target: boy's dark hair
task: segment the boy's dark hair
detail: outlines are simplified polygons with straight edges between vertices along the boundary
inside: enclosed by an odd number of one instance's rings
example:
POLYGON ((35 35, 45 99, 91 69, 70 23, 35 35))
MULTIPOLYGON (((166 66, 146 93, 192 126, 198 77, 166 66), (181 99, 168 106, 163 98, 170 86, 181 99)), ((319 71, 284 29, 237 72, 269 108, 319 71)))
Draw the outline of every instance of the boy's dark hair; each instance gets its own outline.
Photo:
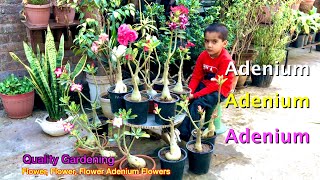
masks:
POLYGON ((225 25, 224 25, 220 23, 215 23, 211 24, 205 29, 204 34, 205 36, 206 32, 215 32, 220 33, 219 38, 223 40, 223 41, 227 40, 228 36, 228 30, 225 25))

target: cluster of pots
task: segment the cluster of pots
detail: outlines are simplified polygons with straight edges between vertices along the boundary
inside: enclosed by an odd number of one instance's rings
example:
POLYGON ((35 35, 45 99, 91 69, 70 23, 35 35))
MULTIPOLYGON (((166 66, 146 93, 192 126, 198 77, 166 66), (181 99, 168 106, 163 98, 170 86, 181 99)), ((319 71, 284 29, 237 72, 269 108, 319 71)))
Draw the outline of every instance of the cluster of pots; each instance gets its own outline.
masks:
MULTIPOLYGON (((171 95, 174 100, 169 102, 162 102, 159 98, 162 93, 158 93, 152 97, 146 93, 144 84, 139 85, 139 89, 141 93, 142 99, 140 102, 131 101, 130 99, 133 88, 130 83, 132 79, 124 80, 128 90, 126 93, 114 93, 115 86, 112 86, 104 84, 98 80, 98 85, 106 89, 103 90, 99 89, 95 91, 100 94, 99 97, 102 109, 105 109, 104 114, 107 118, 112 118, 114 113, 118 112, 119 109, 123 108, 132 110, 132 114, 138 115, 135 119, 129 119, 128 123, 138 125, 145 124, 148 120, 149 115, 149 120, 153 120, 160 125, 167 124, 168 122, 163 120, 156 114, 154 118, 150 118, 153 113, 154 107, 154 103, 157 103, 159 108, 161 108, 160 112, 162 116, 167 118, 175 115, 177 107, 176 103, 180 100, 180 94, 176 94, 171 91, 171 95), (108 108, 102 105, 108 101, 108 108), (105 92, 97 92, 98 91, 107 91, 105 92)), ((205 151, 200 153, 195 151, 193 147, 194 147, 196 135, 195 131, 192 132, 193 139, 187 143, 185 148, 180 148, 182 156, 179 160, 175 161, 167 160, 164 155, 166 152, 170 151, 170 147, 164 147, 158 151, 158 158, 160 159, 161 169, 170 169, 170 175, 164 175, 163 178, 175 180, 182 179, 186 160, 188 157, 189 161, 189 171, 195 174, 206 174, 209 170, 214 149, 216 135, 215 133, 214 137, 202 139, 202 145, 207 147, 205 151)), ((112 168, 124 169, 128 167, 127 159, 123 157, 118 159, 117 159, 115 164, 112 168)), ((133 174, 124 176, 127 180, 132 179, 145 179, 147 180, 151 178, 151 174, 133 174)), ((148 156, 142 155, 136 155, 146 160, 148 170, 157 168, 154 160, 148 156)), ((159 84, 155 84, 153 87, 157 92, 161 92, 163 85, 159 84)), ((108 170, 109 165, 95 165, 100 169, 108 170)), ((190 93, 190 89, 185 88, 187 94, 190 93)), ((170 85, 174 85, 174 80, 171 80, 170 85)), ((91 85, 90 92, 94 89, 91 85)), ((89 82, 89 88, 90 86, 90 80, 89 82)))
POLYGON ((68 5, 57 6, 56 2, 54 0, 53 3, 43 4, 45 5, 40 5, 26 4, 24 8, 27 22, 31 25, 38 26, 47 26, 49 23, 51 10, 51 6, 52 8, 55 19, 56 22, 60 24, 68 24, 73 23, 75 16, 75 9, 71 7, 68 5))

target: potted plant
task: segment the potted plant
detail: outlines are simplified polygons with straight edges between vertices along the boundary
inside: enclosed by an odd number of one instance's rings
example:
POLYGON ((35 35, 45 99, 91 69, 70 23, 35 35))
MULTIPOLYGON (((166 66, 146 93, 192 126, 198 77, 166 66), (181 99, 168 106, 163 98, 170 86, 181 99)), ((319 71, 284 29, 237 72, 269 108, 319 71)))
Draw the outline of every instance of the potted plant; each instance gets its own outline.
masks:
POLYGON ((286 44, 290 43, 292 34, 296 28, 295 21, 294 10, 291 9, 291 3, 283 3, 279 6, 279 10, 272 16, 273 23, 267 26, 260 26, 254 35, 254 40, 255 48, 259 50, 259 53, 254 63, 262 67, 264 65, 268 65, 272 67, 271 71, 270 71, 265 75, 263 75, 262 70, 258 72, 256 71, 251 74, 252 81, 252 85, 260 87, 269 87, 272 81, 274 72, 274 67, 276 64, 276 62, 280 62, 284 60, 286 56, 286 44), (261 75, 257 74, 256 73, 260 73, 261 75))
MULTIPOLYGON (((261 7, 265 5, 263 1, 257 0, 238 0, 233 3, 226 1, 223 3, 226 9, 226 15, 222 18, 222 22, 228 26, 229 34, 234 35, 228 38, 234 38, 229 41, 231 43, 230 50, 230 54, 236 62, 236 66, 238 67, 243 64, 247 61, 253 62, 257 56, 257 52, 253 47, 252 49, 251 43, 253 39, 253 34, 258 28, 262 18, 258 16, 260 12, 261 7), (243 11, 239 11, 239 9, 243 9, 243 11)), ((234 78, 234 84, 236 84, 237 88, 243 88, 245 83, 248 76, 240 75, 239 74, 238 78, 234 78)))
POLYGON ((155 116, 156 123, 161 124, 169 124, 161 119, 159 115, 165 118, 174 117, 176 108, 176 102, 179 101, 179 97, 177 95, 170 93, 169 86, 169 66, 172 60, 173 56, 176 51, 177 46, 178 38, 185 39, 184 33, 185 34, 186 25, 188 22, 188 15, 189 11, 184 5, 180 5, 172 8, 171 7, 171 11, 168 23, 168 27, 163 27, 159 30, 163 30, 165 34, 169 35, 170 39, 170 42, 168 46, 168 52, 164 54, 166 54, 166 60, 164 64, 163 76, 160 82, 162 82, 164 86, 161 94, 156 94, 158 95, 153 96, 153 99, 158 105, 162 110, 159 114, 155 116))
MULTIPOLYGON (((159 114, 160 118, 166 121, 170 122, 170 134, 166 134, 167 137, 170 145, 169 147, 165 147, 159 150, 158 153, 158 157, 160 160, 162 170, 163 169, 170 169, 171 174, 163 177, 164 179, 168 179, 181 180, 183 177, 184 167, 187 156, 187 152, 183 149, 178 146, 177 142, 178 140, 180 141, 179 135, 175 129, 173 121, 174 121, 174 118, 172 117, 168 119, 165 118, 160 115, 161 110, 155 103, 155 108, 154 112, 155 114, 159 114)), ((180 109, 179 114, 183 111, 181 110, 180 109)))
POLYGON ((13 74, 9 76, 1 82, 0 83, 0 95, 3 105, 8 116, 10 118, 16 119, 25 118, 31 115, 33 110, 34 104, 34 91, 33 86, 30 80, 26 76, 22 79, 20 79, 13 74))
MULTIPOLYGON (((30 76, 31 81, 36 91, 44 103, 46 109, 48 113, 43 119, 36 119, 36 122, 40 124, 44 132, 50 135, 55 136, 60 136, 66 134, 63 127, 63 121, 68 121, 72 119, 72 117, 68 117, 66 120, 66 114, 64 110, 65 106, 60 106, 59 98, 63 95, 67 94, 71 91, 74 91, 78 89, 82 89, 82 86, 75 83, 64 86, 59 85, 58 80, 61 74, 65 71, 70 71, 70 66, 63 66, 62 62, 64 55, 64 37, 61 35, 59 48, 58 52, 55 47, 54 38, 48 25, 45 46, 45 51, 42 55, 38 45, 36 54, 33 52, 31 47, 24 42, 23 45, 27 60, 29 63, 29 65, 25 64, 21 59, 17 57, 14 53, 10 52, 11 57, 16 61, 22 64, 28 72, 30 76)), ((74 71, 70 75, 73 80, 78 76, 84 67, 86 60, 86 56, 82 56, 76 66, 74 71)))
POLYGON ((151 136, 139 128, 138 129, 134 128, 131 128, 131 132, 126 130, 125 124, 126 124, 128 119, 132 119, 133 117, 137 115, 131 115, 131 110, 126 111, 125 109, 119 109, 119 113, 115 116, 118 118, 118 131, 115 135, 114 133, 114 138, 116 139, 118 146, 118 147, 121 152, 125 157, 125 159, 124 159, 120 162, 119 169, 123 170, 124 169, 134 169, 139 171, 139 173, 135 174, 123 174, 123 175, 127 180, 134 179, 139 179, 148 180, 150 179, 152 175, 150 174, 144 173, 142 172, 142 168, 147 168, 151 170, 156 168, 156 164, 154 160, 150 157, 145 155, 131 155, 130 151, 135 140, 144 137, 148 138, 151 136), (126 140, 126 136, 131 136, 133 137, 128 147, 126 140), (122 129, 120 129, 120 126, 122 126, 122 129))
POLYGON ((312 11, 313 6, 315 2, 315 0, 302 0, 299 7, 299 10, 305 13, 308 13, 311 9, 312 11))
POLYGON ((189 171, 190 171, 195 174, 206 174, 209 170, 212 154, 214 150, 214 146, 211 142, 207 141, 202 142, 201 138, 202 130, 205 124, 209 123, 211 121, 205 122, 204 123, 205 117, 205 112, 199 105, 198 110, 199 115, 200 113, 200 120, 197 120, 197 121, 193 119, 188 108, 189 102, 190 101, 186 98, 185 100, 178 103, 190 118, 191 122, 195 129, 196 133, 196 140, 192 140, 188 142, 187 141, 186 147, 188 152, 189 166, 189 171))
MULTIPOLYGON (((109 120, 102 122, 98 116, 96 110, 98 106, 97 101, 92 101, 87 98, 82 92, 82 88, 78 88, 74 91, 77 93, 80 100, 80 104, 76 104, 74 101, 70 101, 70 97, 66 93, 61 99, 61 105, 66 107, 65 110, 68 115, 74 117, 72 120, 64 125, 66 131, 70 132, 71 137, 73 137, 77 139, 75 146, 77 151, 81 154, 85 154, 89 156, 98 156, 111 157, 116 159, 114 164, 94 164, 100 169, 104 169, 106 170, 112 167, 116 169, 122 159, 121 153, 116 153, 116 149, 110 145, 108 135, 108 131, 99 132, 101 128, 109 123, 113 123, 115 125, 117 121, 115 120, 111 121, 109 120), (91 106, 91 114, 92 118, 90 120, 83 106, 83 99, 89 102, 91 106)), ((69 71, 62 73, 59 79, 59 84, 63 86, 75 83, 71 75, 73 72, 69 71)), ((87 65, 84 71, 94 76, 96 70, 95 66, 87 65)))
MULTIPOLYGON (((74 48, 75 54, 81 54, 85 53, 90 58, 94 61, 95 65, 98 69, 97 73, 95 74, 97 82, 95 83, 92 76, 88 74, 86 77, 89 85, 90 91, 90 99, 93 100, 99 97, 100 93, 108 92, 109 87, 116 84, 116 75, 117 71, 116 66, 117 62, 112 60, 113 48, 116 52, 116 50, 121 50, 121 46, 119 49, 116 41, 117 39, 117 29, 125 20, 127 18, 134 14, 135 10, 134 6, 132 3, 122 6, 120 1, 98 1, 84 0, 80 2, 80 6, 85 6, 92 7, 97 10, 99 15, 105 14, 107 16, 101 16, 101 21, 98 21, 92 18, 85 18, 80 26, 79 32, 74 41, 75 45, 74 48)), ((108 96, 111 96, 110 92, 108 96)), ((105 97, 100 97, 105 99, 105 97)))
POLYGON ((75 9, 78 3, 78 0, 53 0, 53 10, 56 22, 62 24, 64 24, 69 25, 67 24, 73 23, 75 16, 75 9))
POLYGON ((51 6, 48 0, 27 0, 27 4, 24 5, 24 8, 27 21, 30 25, 39 26, 46 26, 49 24, 50 12, 50 8, 51 6))
MULTIPOLYGON (((206 141, 211 142, 214 146, 217 133, 216 130, 219 130, 221 125, 221 108, 222 108, 220 103, 221 101, 220 96, 221 92, 221 88, 223 84, 227 79, 228 78, 223 78, 223 76, 219 76, 218 74, 218 79, 213 78, 212 81, 216 81, 219 86, 218 93, 218 97, 217 106, 211 110, 208 110, 207 112, 208 114, 210 119, 204 123, 204 126, 209 125, 205 128, 201 129, 201 132, 199 136, 201 136, 201 141, 206 141)), ((193 139, 196 139, 198 137, 198 133, 197 129, 194 129, 191 133, 193 137, 193 139)), ((205 120, 207 120, 207 117, 205 117, 205 120)))

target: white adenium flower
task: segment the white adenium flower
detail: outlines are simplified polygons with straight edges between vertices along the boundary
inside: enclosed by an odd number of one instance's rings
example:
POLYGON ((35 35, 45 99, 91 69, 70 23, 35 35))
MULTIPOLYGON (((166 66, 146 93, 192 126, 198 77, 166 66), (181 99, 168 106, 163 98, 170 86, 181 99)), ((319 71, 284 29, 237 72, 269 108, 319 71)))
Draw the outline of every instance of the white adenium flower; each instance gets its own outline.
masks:
POLYGON ((125 54, 127 47, 123 45, 119 45, 118 47, 114 47, 112 51, 113 52, 112 55, 112 60, 116 62, 117 60, 118 59, 125 55, 125 54))
POLYGON ((115 126, 119 128, 120 128, 122 124, 122 120, 123 121, 121 117, 115 117, 113 121, 113 126, 115 126))

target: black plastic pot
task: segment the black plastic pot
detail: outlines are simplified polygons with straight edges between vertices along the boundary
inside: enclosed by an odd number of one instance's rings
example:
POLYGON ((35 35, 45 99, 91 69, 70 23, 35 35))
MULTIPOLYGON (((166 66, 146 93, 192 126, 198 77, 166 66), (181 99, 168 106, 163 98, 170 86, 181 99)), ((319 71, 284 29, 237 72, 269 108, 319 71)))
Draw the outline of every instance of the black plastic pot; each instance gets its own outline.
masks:
MULTIPOLYGON (((191 92, 191 88, 187 87, 188 86, 183 86, 183 89, 187 92, 181 93, 177 93, 172 90, 174 87, 175 86, 169 86, 170 92, 180 97, 181 98, 182 95, 186 95, 188 97, 189 96, 191 92)), ((177 110, 178 112, 182 109, 181 108, 180 106, 177 106, 177 110)), ((180 101, 182 99, 178 100, 180 101)))
POLYGON ((318 32, 315 37, 315 42, 320 42, 320 32, 318 32))
POLYGON ((161 156, 161 154, 162 152, 170 149, 170 147, 164 147, 158 151, 158 156, 160 160, 161 165, 161 169, 169 169, 171 170, 171 174, 169 175, 162 176, 164 180, 182 180, 183 176, 184 169, 186 158, 187 160, 187 153, 182 147, 181 149, 180 147, 183 158, 177 161, 170 161, 161 156))
POLYGON ((306 35, 298 35, 298 37, 292 44, 293 47, 298 48, 303 47, 305 42, 306 35))
MULTIPOLYGON (((206 141, 210 142, 214 145, 215 145, 215 141, 217 136, 216 132, 215 132, 213 137, 205 138, 201 138, 202 143, 203 142, 206 141)), ((193 138, 193 140, 196 140, 196 132, 195 134, 196 130, 195 128, 191 133, 191 134, 193 138)))
POLYGON ((214 146, 212 143, 205 141, 200 143, 205 144, 207 144, 211 146, 211 150, 208 152, 202 152, 200 153, 189 150, 188 146, 191 144, 195 144, 196 141, 194 140, 190 141, 186 144, 186 147, 188 151, 189 167, 189 171, 195 174, 201 175, 202 174, 206 174, 209 170, 213 152, 214 150, 214 146))
POLYGON ((320 51, 320 45, 316 45, 316 51, 320 51))
POLYGON ((141 93, 141 96, 145 98, 145 100, 142 100, 138 102, 134 101, 131 100, 131 97, 132 93, 125 95, 124 97, 126 109, 127 110, 131 109, 133 115, 137 115, 137 117, 133 119, 128 119, 128 121, 130 124, 134 124, 138 125, 143 124, 147 122, 149 105, 150 96, 147 94, 141 93))
POLYGON ((119 111, 119 109, 124 109, 125 107, 125 102, 123 98, 125 95, 132 92, 132 87, 128 86, 127 87, 127 92, 125 93, 116 93, 114 92, 115 86, 111 86, 108 90, 110 97, 111 109, 113 113, 115 113, 119 111))
MULTIPOLYGON (((159 77, 156 81, 155 79, 156 82, 154 84, 153 89, 156 90, 162 91, 164 86, 162 83, 158 83, 158 82, 160 79, 159 77)), ((176 83, 176 81, 172 79, 170 79, 169 82, 169 86, 175 85, 176 83)))
MULTIPOLYGON (((124 84, 126 84, 128 86, 132 87, 133 89, 132 78, 127 79, 123 80, 124 84)), ((145 85, 142 83, 143 84, 140 83, 138 86, 139 91, 141 91, 145 90, 145 85)), ((140 81, 141 83, 142 81, 141 79, 140 81)))
MULTIPOLYGON (((262 75, 257 75, 251 74, 252 84, 253 85, 259 87, 269 87, 272 82, 274 75, 271 76, 269 73, 269 72, 268 70, 266 75, 263 75, 263 73, 261 70, 260 72, 258 71, 254 71, 259 73, 262 75)), ((275 69, 273 67, 273 75, 275 69)))
MULTIPOLYGON (((165 118, 167 119, 170 117, 174 117, 176 114, 176 107, 177 109, 176 101, 177 103, 180 99, 177 95, 170 93, 171 97, 172 95, 173 100, 169 102, 167 102, 159 100, 159 97, 161 97, 161 92, 153 97, 154 103, 158 104, 158 108, 160 109, 161 107, 160 115, 165 118)), ((155 122, 160 125, 164 125, 169 124, 169 121, 165 121, 160 118, 159 115, 156 114, 155 117, 155 122)))

